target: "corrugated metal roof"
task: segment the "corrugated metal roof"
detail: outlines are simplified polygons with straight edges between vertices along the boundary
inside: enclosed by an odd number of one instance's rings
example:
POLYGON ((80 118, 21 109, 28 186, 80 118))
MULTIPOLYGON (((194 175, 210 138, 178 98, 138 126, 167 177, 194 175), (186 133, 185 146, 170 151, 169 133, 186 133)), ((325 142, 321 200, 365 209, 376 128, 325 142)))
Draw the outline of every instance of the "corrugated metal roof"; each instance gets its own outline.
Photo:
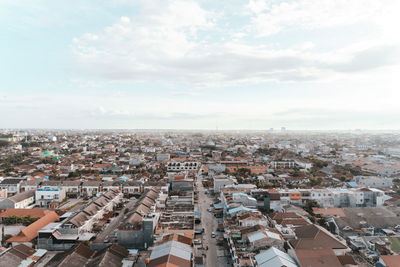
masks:
POLYGON ((192 252, 192 247, 186 244, 179 242, 175 241, 171 241, 162 244, 158 246, 155 246, 150 256, 150 260, 153 260, 164 256, 170 254, 183 259, 188 260, 190 261, 192 252))
POLYGON ((253 233, 249 235, 248 234, 248 238, 249 242, 254 242, 258 240, 266 238, 266 236, 261 232, 255 232, 257 233, 253 233))
POLYGON ((297 265, 294 260, 293 258, 292 258, 287 254, 276 248, 272 247, 271 248, 258 254, 254 257, 257 262, 258 266, 263 267, 271 266, 272 267, 279 267, 283 266, 292 267, 296 267, 297 265))
POLYGON ((276 239, 281 239, 280 235, 276 233, 268 231, 265 231, 265 233, 268 237, 276 239))

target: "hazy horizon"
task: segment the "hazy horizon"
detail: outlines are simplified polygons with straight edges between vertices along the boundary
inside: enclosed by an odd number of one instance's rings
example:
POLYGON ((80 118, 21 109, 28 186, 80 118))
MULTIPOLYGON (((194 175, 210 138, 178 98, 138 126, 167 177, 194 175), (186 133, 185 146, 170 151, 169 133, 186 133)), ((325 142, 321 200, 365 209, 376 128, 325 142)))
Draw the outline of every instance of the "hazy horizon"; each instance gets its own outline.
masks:
POLYGON ((390 131, 400 130, 400 89, 400 38, 398 33, 400 2, 395 0, 376 1, 370 0, 286 0, 212 1, 208 0, 100 1, 38 1, 2 0, 0 12, 1 33, 0 94, 0 128, 95 129, 115 129, 236 130, 262 131, 284 127, 291 131, 351 131, 356 129, 390 131))

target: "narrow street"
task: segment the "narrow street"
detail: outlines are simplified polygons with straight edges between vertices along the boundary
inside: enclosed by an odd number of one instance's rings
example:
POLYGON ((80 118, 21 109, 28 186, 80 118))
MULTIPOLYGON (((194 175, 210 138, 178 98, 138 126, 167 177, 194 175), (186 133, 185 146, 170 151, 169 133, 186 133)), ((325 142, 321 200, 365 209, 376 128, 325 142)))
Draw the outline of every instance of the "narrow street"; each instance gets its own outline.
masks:
MULTIPOLYGON (((125 215, 123 211, 125 209, 121 209, 118 216, 116 217, 111 218, 111 222, 110 223, 105 225, 105 229, 104 229, 96 236, 95 243, 101 243, 105 241, 103 240, 108 238, 109 242, 113 240, 114 234, 114 230, 118 228, 118 227, 122 221, 125 215)), ((125 206, 126 207, 131 207, 135 204, 137 200, 135 198, 134 200, 130 200, 125 206)))
POLYGON ((211 235, 212 231, 216 233, 216 221, 212 213, 207 210, 212 202, 210 198, 205 193, 205 189, 202 184, 201 179, 199 174, 197 181, 197 187, 199 194, 199 211, 201 212, 201 216, 202 226, 205 230, 203 237, 203 248, 208 246, 208 250, 206 252, 206 267, 213 267, 222 266, 218 259, 217 252, 216 238, 212 238, 211 235))

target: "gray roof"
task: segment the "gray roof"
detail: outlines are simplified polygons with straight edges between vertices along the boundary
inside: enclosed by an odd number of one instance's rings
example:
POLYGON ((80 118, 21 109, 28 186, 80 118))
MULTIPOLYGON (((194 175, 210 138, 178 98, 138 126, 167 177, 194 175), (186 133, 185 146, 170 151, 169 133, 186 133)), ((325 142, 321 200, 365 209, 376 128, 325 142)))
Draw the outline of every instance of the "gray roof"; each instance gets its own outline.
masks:
POLYGON ((283 266, 290 267, 295 267, 299 266, 295 263, 295 260, 285 253, 276 248, 272 247, 271 248, 256 255, 255 258, 259 267, 268 267, 266 266, 275 267, 279 267, 283 266))
POLYGON ((341 229, 346 226, 350 226, 354 229, 360 229, 362 224, 359 222, 366 222, 366 224, 361 227, 372 226, 376 228, 387 228, 394 227, 400 224, 400 208, 396 207, 364 207, 362 208, 343 208, 346 217, 340 218, 335 218, 336 223, 341 229))
POLYGON ((78 180, 74 180, 76 181, 65 181, 61 184, 64 186, 80 186, 82 182, 78 180))
POLYGON ((173 255, 180 258, 190 261, 191 259, 191 255, 193 250, 191 246, 177 241, 170 241, 154 247, 150 257, 150 260, 154 260, 154 259, 162 257, 166 255, 173 255))
POLYGON ((15 195, 9 198, 9 200, 11 200, 15 203, 17 203, 28 198, 36 196, 35 195, 35 189, 33 189, 15 195))
POLYGON ((21 182, 25 180, 23 179, 11 178, 8 178, 4 179, 4 180, 0 182, 0 185, 6 185, 15 184, 15 185, 20 183, 21 182))
POLYGON ((37 186, 42 182, 38 180, 25 180, 27 181, 23 181, 21 184, 21 186, 37 186))

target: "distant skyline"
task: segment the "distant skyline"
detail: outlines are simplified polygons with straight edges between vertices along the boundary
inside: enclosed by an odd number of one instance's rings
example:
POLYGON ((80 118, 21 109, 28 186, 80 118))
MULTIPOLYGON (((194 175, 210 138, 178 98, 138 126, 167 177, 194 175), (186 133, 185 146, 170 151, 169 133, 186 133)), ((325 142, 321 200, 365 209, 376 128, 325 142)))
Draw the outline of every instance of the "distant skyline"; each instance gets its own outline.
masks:
POLYGON ((292 130, 400 129, 400 37, 398 33, 400 0, 302 0, 296 1, 262 0, 238 1, 184 0, 178 1, 156 0, 42 1, 0 0, 0 128, 147 129, 159 129, 262 130, 286 128, 292 130))

